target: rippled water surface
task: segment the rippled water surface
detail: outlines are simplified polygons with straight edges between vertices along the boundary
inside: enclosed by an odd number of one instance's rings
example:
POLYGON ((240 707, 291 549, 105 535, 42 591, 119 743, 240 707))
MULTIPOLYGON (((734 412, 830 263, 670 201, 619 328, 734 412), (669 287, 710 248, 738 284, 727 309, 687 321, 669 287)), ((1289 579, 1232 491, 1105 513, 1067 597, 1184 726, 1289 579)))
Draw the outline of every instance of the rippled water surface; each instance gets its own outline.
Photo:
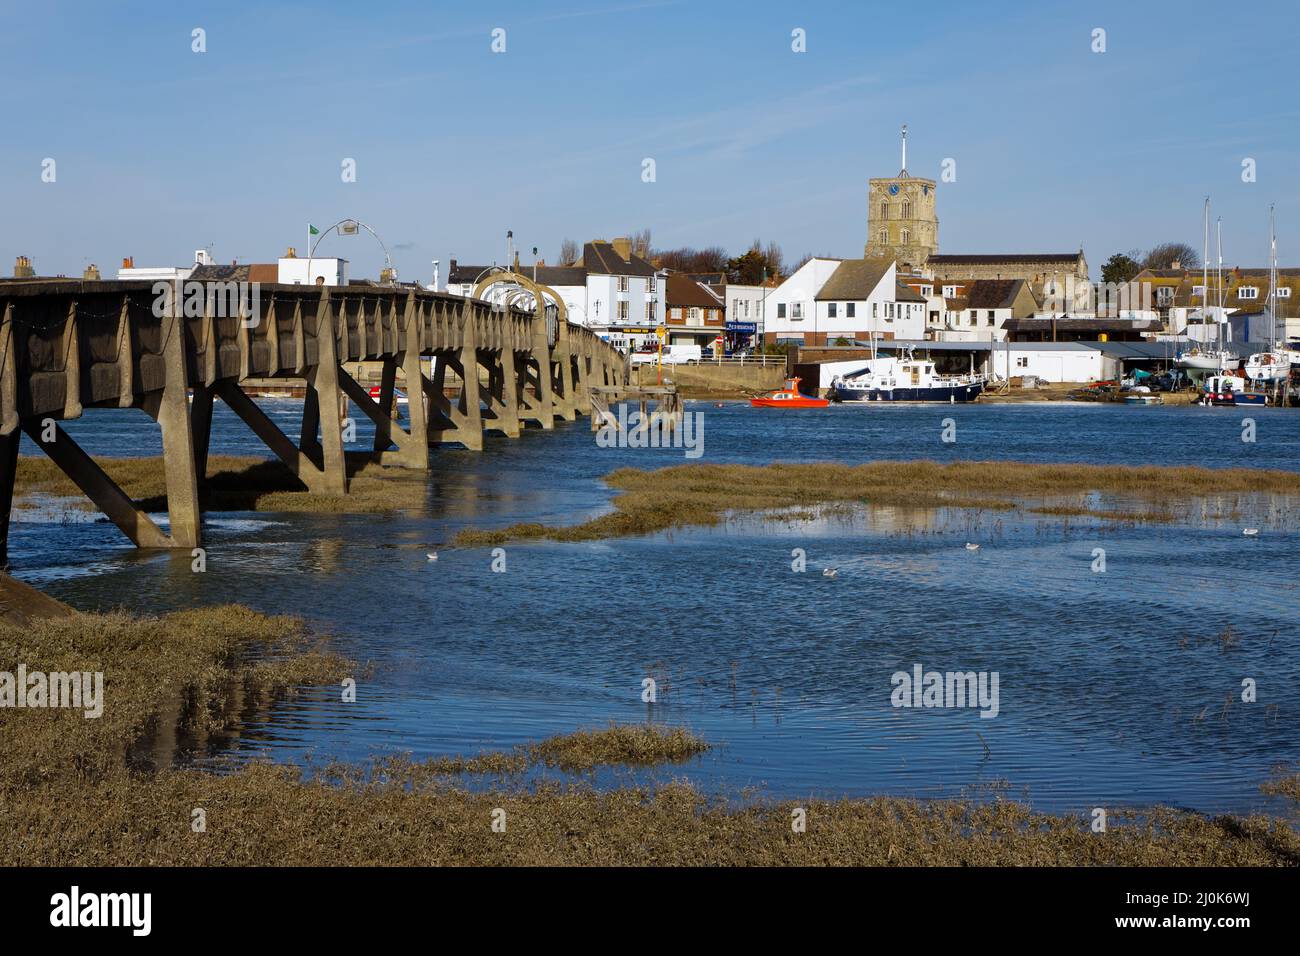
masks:
MULTIPOLYGON (((69 519, 51 507, 15 519, 10 554, 18 576, 83 609, 125 606, 145 612, 235 600, 269 612, 295 612, 332 634, 342 654, 375 665, 353 705, 340 702, 337 688, 311 689, 253 716, 224 749, 237 756, 366 758, 396 751, 421 756, 476 752, 616 720, 688 724, 718 746, 709 755, 672 772, 725 792, 755 785, 775 795, 888 793, 947 797, 1001 781, 1045 810, 1162 803, 1215 811, 1272 807, 1257 787, 1275 765, 1300 759, 1296 696, 1300 683, 1299 522, 1275 502, 1236 497, 1215 501, 1184 523, 1129 526, 968 511, 841 510, 809 520, 739 519, 724 526, 592 543, 510 545, 505 573, 492 573, 489 551, 446 546, 457 529, 521 521, 574 522, 607 509, 610 496, 599 477, 616 467, 681 463, 681 450, 599 449, 584 420, 511 440, 490 435, 484 453, 435 449, 425 514, 396 516, 219 514, 205 520, 208 573, 191 574, 188 555, 138 554, 109 523, 69 519), (977 709, 893 708, 891 676, 917 664, 928 670, 998 672, 999 714, 982 720, 977 709), (641 700, 642 679, 657 678, 660 700, 651 708, 641 700), (1240 702, 1244 679, 1257 682, 1258 703, 1240 702), (792 550, 807 552, 808 572, 791 571, 792 550), (1094 572, 1096 548, 1105 549, 1106 572, 1094 572)), ((704 462, 845 461, 913 457, 1300 468, 1300 412, 1255 408, 1256 442, 1243 442, 1242 410, 1051 404, 759 411, 737 403, 689 403, 704 416, 704 462), (957 442, 940 440, 945 418, 955 419, 957 442)), ((69 432, 97 455, 158 452, 157 428, 139 412, 95 412, 69 424, 69 432)), ((212 453, 266 454, 227 409, 217 406, 212 453)), ((293 434, 301 403, 277 399, 262 404, 293 434)))

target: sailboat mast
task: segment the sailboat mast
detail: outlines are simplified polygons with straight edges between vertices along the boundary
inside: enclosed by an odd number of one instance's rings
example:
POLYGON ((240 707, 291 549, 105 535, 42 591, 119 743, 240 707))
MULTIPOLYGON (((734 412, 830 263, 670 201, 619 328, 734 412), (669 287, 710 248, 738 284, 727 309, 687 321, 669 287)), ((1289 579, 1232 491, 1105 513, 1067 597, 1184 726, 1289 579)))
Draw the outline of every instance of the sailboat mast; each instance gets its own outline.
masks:
POLYGON ((1216 278, 1216 296, 1217 306, 1215 318, 1219 348, 1219 359, 1220 373, 1224 368, 1223 351, 1224 346, 1222 317, 1223 309, 1222 264, 1223 264, 1221 230, 1221 217, 1217 217, 1216 222, 1216 255, 1217 259, 1216 278))

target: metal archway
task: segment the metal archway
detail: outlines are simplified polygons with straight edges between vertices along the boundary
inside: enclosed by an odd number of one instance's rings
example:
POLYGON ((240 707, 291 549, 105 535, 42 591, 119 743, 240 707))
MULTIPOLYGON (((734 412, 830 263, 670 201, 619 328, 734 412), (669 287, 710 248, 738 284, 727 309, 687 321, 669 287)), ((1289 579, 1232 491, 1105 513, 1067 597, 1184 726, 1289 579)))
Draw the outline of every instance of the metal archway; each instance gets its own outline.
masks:
POLYGON ((328 227, 319 234, 308 250, 306 284, 311 285, 311 264, 314 257, 314 253, 323 239, 332 232, 336 231, 345 224, 355 224, 370 233, 380 246, 385 258, 385 269, 395 278, 395 272, 389 252, 385 244, 376 231, 366 223, 354 218, 345 218, 328 227))

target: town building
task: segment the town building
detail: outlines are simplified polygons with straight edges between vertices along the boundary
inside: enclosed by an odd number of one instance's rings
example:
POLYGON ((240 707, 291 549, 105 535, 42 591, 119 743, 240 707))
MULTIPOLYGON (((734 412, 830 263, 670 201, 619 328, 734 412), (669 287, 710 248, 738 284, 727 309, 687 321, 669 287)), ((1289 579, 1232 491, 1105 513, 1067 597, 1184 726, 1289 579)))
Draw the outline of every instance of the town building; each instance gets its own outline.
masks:
MULTIPOLYGON (((1270 272, 1268 268, 1234 268, 1223 271, 1222 300, 1225 341, 1267 343, 1271 337, 1278 341, 1300 339, 1300 268, 1279 268, 1273 310, 1276 324, 1270 329, 1267 317, 1269 302, 1270 272)), ((1207 297, 1205 274, 1200 270, 1172 268, 1143 270, 1132 282, 1150 285, 1153 307, 1167 332, 1202 341, 1215 341, 1219 332, 1215 319, 1219 316, 1220 287, 1215 270, 1209 272, 1207 297)))
POLYGON ((1032 294, 1041 303, 1059 302, 1064 306, 1058 312, 1078 311, 1091 301, 1088 266, 1082 249, 1075 253, 975 254, 938 254, 929 256, 926 270, 937 282, 966 279, 1023 279, 1028 283, 1032 294))
POLYGON ((940 281, 917 275, 908 275, 901 280, 923 297, 926 303, 926 338, 935 341, 979 341, 1002 340, 1006 338, 1004 326, 1008 319, 1030 317, 1036 313, 1038 304, 1024 279, 987 279, 940 281))
POLYGON ((724 301, 707 286, 683 274, 669 274, 665 281, 666 328, 668 344, 692 344, 717 351, 725 348, 725 333, 726 319, 724 301))
POLYGON ((897 278, 897 263, 892 259, 844 259, 812 258, 768 295, 763 341, 767 343, 793 342, 809 346, 902 338, 922 339, 925 323, 925 298, 897 278))
MULTIPOLYGON (((520 265, 517 254, 512 268, 519 273, 553 289, 565 304, 569 321, 591 328, 607 341, 625 350, 637 347, 653 337, 665 321, 662 287, 665 273, 658 271, 647 261, 633 253, 630 238, 618 238, 612 241, 595 240, 584 245, 582 258, 572 266, 547 266, 543 261, 532 265, 520 265)), ((447 291, 453 294, 470 295, 478 281, 492 271, 493 266, 465 265, 452 258, 448 272, 447 291)))

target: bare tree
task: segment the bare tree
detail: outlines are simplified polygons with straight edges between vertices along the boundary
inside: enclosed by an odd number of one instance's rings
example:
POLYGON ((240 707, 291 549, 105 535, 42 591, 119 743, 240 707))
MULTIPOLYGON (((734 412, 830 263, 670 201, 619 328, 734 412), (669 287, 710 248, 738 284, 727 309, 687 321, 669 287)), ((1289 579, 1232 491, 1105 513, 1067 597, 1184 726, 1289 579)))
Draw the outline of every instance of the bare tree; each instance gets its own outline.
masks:
POLYGON ((562 241, 558 263, 563 266, 573 266, 577 261, 580 254, 580 249, 578 243, 574 240, 567 238, 562 241))
POLYGON ((651 254, 651 230, 647 228, 632 234, 631 239, 632 253, 643 259, 648 259, 651 254))
POLYGON ((1142 269, 1172 269, 1174 263, 1178 262, 1181 268, 1192 270, 1199 268, 1201 263, 1200 256, 1194 248, 1186 243, 1174 242, 1167 242, 1155 246, 1147 252, 1141 261, 1142 269))

